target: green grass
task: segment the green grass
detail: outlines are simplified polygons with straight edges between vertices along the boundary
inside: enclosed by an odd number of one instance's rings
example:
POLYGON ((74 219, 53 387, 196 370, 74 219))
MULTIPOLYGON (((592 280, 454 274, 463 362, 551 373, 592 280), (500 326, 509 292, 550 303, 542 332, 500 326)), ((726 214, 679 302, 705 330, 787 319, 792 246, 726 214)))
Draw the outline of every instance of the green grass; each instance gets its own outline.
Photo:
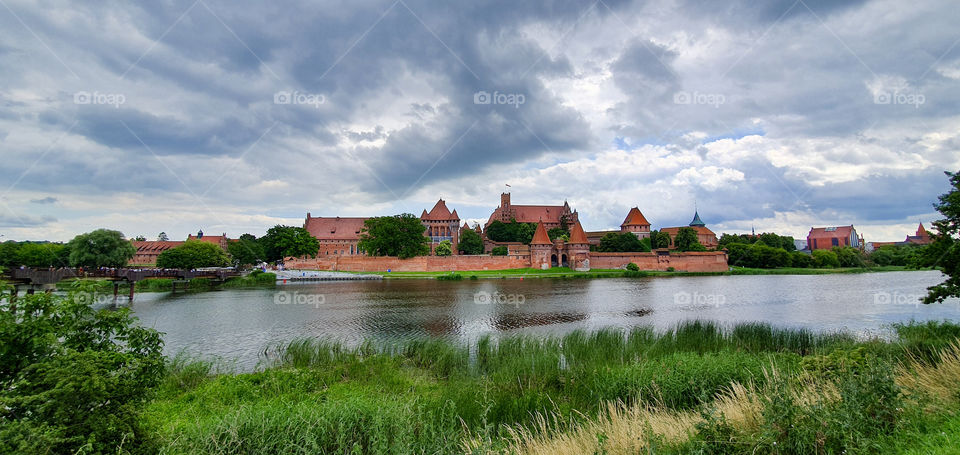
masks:
MULTIPOLYGON (((948 323, 903 326, 901 342, 889 343, 876 340, 859 341, 847 334, 775 328, 765 324, 743 324, 728 328, 709 322, 693 321, 660 334, 649 328, 576 332, 560 337, 511 336, 497 340, 486 336, 467 346, 430 337, 396 344, 364 343, 352 348, 330 339, 302 339, 268 348, 259 372, 239 374, 219 374, 214 363, 174 359, 163 387, 147 409, 145 418, 168 453, 460 453, 463 438, 486 440, 492 448, 503 447, 508 428, 533 428, 536 413, 555 415, 567 423, 577 423, 596 417, 604 402, 658 403, 677 410, 696 410, 709 403, 733 381, 763 385, 771 369, 790 377, 815 364, 818 368, 841 357, 836 352, 851 352, 876 364, 891 365, 918 347, 917 339, 946 341, 960 326, 948 323)), ((931 435, 931 445, 940 441, 931 435)))

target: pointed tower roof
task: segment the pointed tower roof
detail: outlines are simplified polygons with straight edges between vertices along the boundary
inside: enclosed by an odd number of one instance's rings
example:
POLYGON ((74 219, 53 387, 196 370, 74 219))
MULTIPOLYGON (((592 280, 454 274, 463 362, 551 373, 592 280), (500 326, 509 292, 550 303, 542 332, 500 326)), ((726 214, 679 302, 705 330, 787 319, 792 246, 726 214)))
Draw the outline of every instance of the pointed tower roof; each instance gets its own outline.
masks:
POLYGON ((530 245, 550 245, 554 242, 551 242, 542 221, 539 221, 534 235, 531 241, 530 245))
POLYGON ((573 244, 585 244, 589 243, 585 233, 579 221, 577 221, 573 226, 570 231, 570 235, 568 243, 573 244))
POLYGON ((697 211, 695 211, 695 215, 693 219, 690 223, 689 226, 694 226, 705 227, 705 223, 701 220, 697 211))
POLYGON ((928 233, 921 222, 918 227, 917 231, 916 232, 916 236, 925 236, 929 235, 928 233))
POLYGON ((459 217, 456 211, 456 209, 455 208, 451 214, 451 219, 459 220, 459 217))
POLYGON ((633 225, 644 225, 649 226, 650 224, 646 219, 638 207, 632 207, 629 212, 627 216, 624 221, 621 225, 621 227, 633 225))
POLYGON ((463 230, 467 230, 470 229, 468 222, 465 221, 464 224, 461 229, 463 230))
POLYGON ((424 209, 420 217, 422 219, 426 219, 427 215, 428 215, 426 210, 424 209))
POLYGON ((439 199, 438 201, 429 213, 424 212, 424 215, 421 216, 422 219, 429 220, 439 221, 452 220, 451 213, 446 206, 444 199, 439 199))

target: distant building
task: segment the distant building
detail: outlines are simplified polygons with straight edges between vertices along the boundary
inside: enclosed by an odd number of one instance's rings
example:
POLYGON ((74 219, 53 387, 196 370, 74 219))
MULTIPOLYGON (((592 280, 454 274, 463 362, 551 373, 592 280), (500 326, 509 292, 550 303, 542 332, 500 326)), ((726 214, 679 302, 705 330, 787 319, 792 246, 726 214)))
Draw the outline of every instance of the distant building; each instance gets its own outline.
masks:
POLYGON ((500 221, 506 223, 513 221, 524 223, 542 223, 547 230, 560 227, 564 220, 569 227, 579 222, 577 211, 571 209, 567 201, 562 205, 515 205, 511 203, 511 193, 501 193, 501 205, 495 209, 484 226, 486 229, 493 221, 500 221))
POLYGON ((640 239, 650 237, 650 224, 639 209, 638 207, 632 207, 628 213, 624 221, 620 227, 622 232, 629 232, 633 233, 640 239))
POLYGON ((455 208, 452 212, 447 208, 443 199, 439 199, 429 214, 425 209, 422 213, 420 218, 426 229, 425 235, 431 239, 430 245, 431 253, 435 251, 436 246, 443 241, 450 241, 452 245, 452 254, 457 254, 457 248, 459 241, 459 235, 461 227, 459 217, 455 208))
POLYGON ((931 237, 924 227, 922 223, 920 223, 916 232, 914 236, 907 236, 905 242, 920 245, 924 245, 932 243, 932 239, 931 237))
POLYGON ((796 250, 800 251, 807 250, 808 248, 807 240, 803 239, 794 239, 794 245, 796 250))
MULTIPOLYGON (((699 216, 698 211, 696 211, 693 219, 688 226, 694 229, 697 234, 699 243, 708 248, 716 248, 719 244, 716 234, 708 228, 706 226, 699 216)), ((683 227, 666 227, 660 229, 660 233, 667 233, 670 237, 670 247, 674 248, 674 240, 679 231, 683 227)))
POLYGON ((234 241, 233 239, 229 239, 225 233, 219 236, 209 236, 205 235, 201 229, 196 236, 192 235, 188 235, 188 240, 196 240, 200 241, 214 244, 218 246, 225 251, 227 251, 230 242, 234 241))
POLYGON ((128 261, 127 265, 132 266, 155 266, 157 261, 159 254, 170 249, 175 248, 183 244, 183 241, 130 241, 136 250, 133 257, 128 261))
POLYGON ((354 255, 363 254, 359 251, 358 244, 360 235, 367 217, 313 217, 308 212, 303 227, 313 236, 319 240, 318 256, 343 255, 354 255))
POLYGON ((824 249, 828 250, 834 247, 841 247, 848 246, 860 249, 862 240, 858 235, 853 225, 848 226, 844 226, 813 228, 812 227, 807 237, 807 245, 810 250, 824 249))

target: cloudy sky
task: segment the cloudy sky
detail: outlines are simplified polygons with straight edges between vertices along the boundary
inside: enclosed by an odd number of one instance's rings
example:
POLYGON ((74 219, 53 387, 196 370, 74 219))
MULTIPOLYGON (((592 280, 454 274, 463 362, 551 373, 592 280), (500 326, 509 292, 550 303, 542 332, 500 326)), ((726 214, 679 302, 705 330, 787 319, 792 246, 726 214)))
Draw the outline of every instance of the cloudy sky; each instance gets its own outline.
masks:
POLYGON ((948 188, 944 170, 960 170, 960 10, 953 1, 711 0, 430 2, 417 0, 354 0, 339 2, 253 2, 245 5, 219 0, 80 2, 49 0, 0 0, 0 240, 61 240, 103 226, 154 239, 161 230, 176 239, 202 228, 206 233, 261 234, 273 224, 301 225, 305 214, 359 216, 422 211, 442 196, 465 220, 485 221, 509 183, 515 204, 571 203, 588 231, 617 227, 631 206, 639 206, 655 228, 689 223, 695 207, 715 232, 771 231, 803 237, 811 226, 854 224, 868 240, 900 240, 920 222, 937 218, 931 203, 948 188))

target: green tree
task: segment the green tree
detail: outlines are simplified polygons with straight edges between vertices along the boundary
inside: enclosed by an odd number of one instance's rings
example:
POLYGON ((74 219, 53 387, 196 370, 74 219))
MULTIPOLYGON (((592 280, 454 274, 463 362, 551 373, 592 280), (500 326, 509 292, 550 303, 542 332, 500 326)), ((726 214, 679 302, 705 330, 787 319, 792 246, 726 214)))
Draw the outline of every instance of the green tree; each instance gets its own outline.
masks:
POLYGON ((650 233, 650 243, 651 249, 658 249, 669 248, 670 240, 669 234, 661 232, 657 230, 652 230, 650 233))
POLYGON ((424 236, 425 227, 417 216, 407 213, 397 215, 371 218, 366 220, 364 230, 361 234, 358 246, 361 250, 372 256, 395 256, 403 259, 423 255, 427 255, 430 251, 428 238, 424 236))
POLYGON ((92 283, 84 283, 67 298, 49 294, 23 295, 11 306, 9 294, 0 295, 0 436, 0 453, 139 453, 155 451, 140 413, 151 392, 161 381, 165 369, 160 333, 138 323, 128 309, 95 310, 88 303, 95 287, 92 283))
POLYGON ((486 235, 490 240, 498 242, 517 242, 529 244, 535 234, 537 223, 520 223, 513 220, 508 223, 497 221, 492 222, 486 231, 486 235))
POLYGON ((448 256, 452 255, 452 245, 451 241, 447 240, 443 240, 435 247, 434 251, 436 256, 448 256))
POLYGON ((252 265, 267 260, 266 252, 261 242, 258 241, 256 237, 251 234, 243 234, 237 240, 228 244, 228 252, 233 259, 233 263, 239 267, 252 265))
POLYGON ((637 236, 631 233, 627 232, 620 233, 616 232, 611 232, 606 234, 602 237, 596 251, 603 252, 639 252, 650 251, 648 244, 644 244, 637 236))
POLYGON ((794 251, 790 253, 791 255, 791 266, 799 268, 807 268, 813 266, 814 262, 812 256, 798 251, 794 251))
POLYGON ((193 269, 205 267, 225 267, 230 265, 230 257, 218 246, 207 242, 196 240, 189 240, 177 247, 164 251, 157 256, 157 267, 175 269, 193 269))
POLYGON ((138 235, 132 240, 137 241, 146 241, 146 240, 145 236, 141 235, 138 235))
POLYGON ((864 267, 865 265, 862 255, 859 250, 852 247, 847 246, 845 247, 835 247, 831 249, 837 255, 838 261, 841 267, 864 267))
POLYGON ((508 255, 508 248, 505 246, 499 246, 492 248, 491 253, 494 256, 504 256, 508 255))
POLYGON ((960 242, 956 239, 960 231, 960 172, 954 173, 946 172, 952 188, 949 192, 939 196, 938 201, 934 206, 945 218, 933 222, 937 232, 931 235, 933 242, 925 248, 919 265, 930 267, 937 267, 948 277, 944 282, 928 288, 928 295, 923 299, 923 303, 942 303, 946 298, 960 296, 960 242))
POLYGON ((832 268, 839 267, 840 265, 837 255, 833 251, 825 250, 818 250, 820 249, 812 251, 813 262, 816 267, 823 268, 832 268))
POLYGON ((124 238, 123 234, 118 231, 103 229, 99 229, 88 233, 78 235, 67 244, 70 265, 76 267, 122 267, 134 256, 136 250, 129 241, 124 238))
POLYGON ((557 228, 552 228, 547 231, 549 237, 552 242, 558 238, 569 239, 569 231, 562 227, 555 227, 557 228))
POLYGON ((36 243, 28 242, 21 245, 17 254, 17 259, 18 265, 22 265, 28 267, 36 267, 38 268, 68 266, 68 263, 61 262, 62 258, 61 253, 64 247, 62 244, 46 243, 36 243))
POLYGON ((7 241, 0 244, 0 267, 11 268, 21 265, 19 263, 19 251, 21 246, 18 242, 12 241, 7 241))
POLYGON ((157 239, 159 241, 169 241, 169 239, 168 235, 164 232, 160 232, 157 239))
POLYGON ((458 243, 458 249, 460 254, 473 255, 483 254, 484 249, 483 240, 477 232, 471 229, 466 229, 461 231, 458 243))
POLYGON ((265 236, 260 239, 266 254, 265 260, 270 262, 283 260, 288 257, 302 257, 306 256, 313 257, 317 255, 319 248, 319 241, 309 233, 306 229, 299 227, 276 225, 268 230, 265 236))
POLYGON ((674 246, 677 250, 682 252, 689 251, 704 251, 705 249, 699 242, 696 230, 690 227, 681 227, 678 232, 674 241, 674 246))

